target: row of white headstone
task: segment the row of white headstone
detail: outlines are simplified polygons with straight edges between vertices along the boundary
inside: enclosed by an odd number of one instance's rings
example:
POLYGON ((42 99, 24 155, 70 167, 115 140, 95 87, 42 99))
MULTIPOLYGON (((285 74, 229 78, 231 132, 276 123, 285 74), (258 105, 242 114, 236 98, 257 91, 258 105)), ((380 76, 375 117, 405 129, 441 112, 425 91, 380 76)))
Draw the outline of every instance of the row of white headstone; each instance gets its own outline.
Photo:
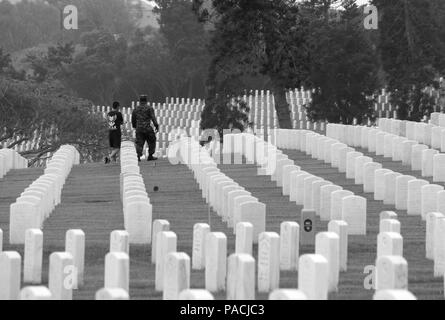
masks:
POLYGON ((209 224, 199 223, 195 224, 193 232, 192 269, 200 270, 205 269, 205 280, 206 291, 215 292, 226 290, 227 298, 232 299, 250 300, 255 298, 255 260, 252 256, 253 244, 258 242, 258 292, 272 292, 269 298, 274 299, 306 298, 302 292, 294 289, 284 290, 278 290, 280 269, 285 270, 296 269, 298 257, 299 239, 299 225, 295 222, 283 222, 282 227, 282 247, 288 250, 280 250, 280 236, 272 232, 265 232, 265 205, 261 203, 243 188, 220 172, 215 163, 205 149, 200 147, 198 143, 192 139, 182 139, 182 147, 188 149, 192 155, 198 155, 201 159, 195 163, 186 159, 182 159, 191 168, 203 192, 203 196, 209 204, 234 230, 236 237, 236 252, 227 258, 227 236, 220 232, 211 232, 209 224))
POLYGON ((10 244, 24 244, 25 238, 26 230, 31 229, 42 229, 45 219, 48 218, 54 209, 61 201, 61 192, 67 178, 73 166, 79 163, 79 153, 73 146, 67 145, 63 145, 54 154, 48 163, 43 175, 36 180, 27 188, 23 192, 10 207, 10 244))
MULTIPOLYGON (((259 239, 258 274, 258 288, 260 292, 269 292, 278 286, 280 268, 286 268, 290 265, 297 266, 298 255, 293 255, 294 259, 291 258, 288 250, 280 250, 280 248, 287 248, 294 252, 299 226, 296 222, 283 222, 282 227, 282 237, 275 233, 265 232, 260 234, 259 239), (260 239, 265 239, 266 242, 262 247, 260 239), (292 228, 293 232, 284 233, 284 231, 292 228), (284 237, 285 233, 287 235, 293 234, 293 237, 284 237), (260 248, 266 248, 265 252, 260 248), (294 261, 293 265, 290 261, 294 261)), ((323 281, 316 283, 315 281, 306 283, 306 290, 316 296, 312 299, 327 297, 328 290, 335 291, 338 283, 338 273, 340 269, 340 260, 344 270, 346 270, 347 248, 347 232, 346 228, 347 224, 343 221, 331 221, 329 228, 334 232, 318 233, 316 243, 316 252, 320 257, 314 257, 315 260, 323 258, 327 261, 335 261, 332 268, 328 267, 328 283, 325 283, 326 290, 323 289, 323 281), (337 250, 331 248, 336 246, 332 242, 337 243, 337 250), (340 241, 340 234, 343 241, 340 241), (338 261, 338 268, 335 267, 338 261)), ((204 268, 206 259, 205 252, 210 252, 205 249, 205 245, 212 241, 206 237, 211 234, 210 227, 206 224, 201 223, 195 225, 192 261, 192 267, 197 269, 204 268)), ((249 242, 249 232, 246 232, 251 224, 247 222, 241 222, 236 225, 236 229, 244 232, 236 232, 236 238, 237 248, 246 248, 247 256, 252 251, 251 244, 246 246, 249 242)), ((224 248, 224 243, 225 235, 221 235, 220 245, 210 251, 214 254, 221 246, 224 248)), ((236 146, 241 144, 235 140, 242 139, 243 135, 237 135, 232 138, 236 141, 228 145, 236 146)), ((212 254, 212 261, 218 261, 222 260, 221 255, 217 254, 215 258, 212 254)), ((246 290, 254 294, 254 286, 250 280, 250 285, 244 284, 252 289, 246 290)), ((229 281, 227 284, 227 293, 232 292, 229 281)), ((304 288, 304 280, 307 276, 302 276, 301 286, 304 288)), ((268 167, 273 168, 266 164, 262 170, 266 172, 268 167)), ((224 281, 220 281, 221 289, 224 284, 224 281)), ((224 268, 220 267, 220 272, 223 273, 224 268)), ((323 279, 323 277, 317 274, 317 278, 323 279)), ((233 137, 226 137, 225 141, 233 137)), ((241 279, 235 283, 242 283, 241 279)), ((254 259, 250 258, 253 262, 254 269, 254 259)), ((237 254, 243 251, 236 251, 237 254)), ((225 153, 229 153, 226 148, 225 153)), ((247 146, 244 142, 243 146, 247 146)), ((302 275, 306 273, 301 272, 302 275)))
MULTIPOLYGON (((152 261, 155 265, 155 290, 161 292, 163 300, 213 300, 214 298, 211 292, 218 292, 226 290, 227 298, 233 300, 251 300, 255 298, 255 261, 250 254, 238 252, 227 257, 227 239, 224 233, 207 231, 205 238, 205 254, 201 258, 200 263, 205 260, 205 289, 190 289, 190 279, 191 263, 190 258, 185 252, 177 252, 177 235, 171 231, 169 222, 165 220, 155 220, 153 224, 152 261)), ((121 244, 120 249, 116 248, 107 254, 105 266, 105 287, 96 293, 96 299, 105 300, 128 299, 129 270, 128 249, 124 249, 121 244)), ((300 291, 293 289, 280 290, 276 289, 270 295, 270 299, 304 299, 305 295, 300 291)), ((120 231, 113 231, 114 239, 121 238, 119 244, 126 243, 128 247, 128 241, 122 241, 126 236, 128 240, 128 233, 120 231)), ((196 264, 196 257, 203 253, 196 251, 196 245, 193 251, 193 264, 196 264)), ((276 265, 277 261, 269 261, 265 255, 262 261, 276 265)), ((196 224, 194 230, 201 229, 204 224, 196 224)), ((269 275, 263 275, 261 279, 264 283, 269 275)), ((271 251, 265 244, 262 250, 271 251)), ((194 246, 198 235, 194 232, 194 246)))
MULTIPOLYGON (((315 254, 299 257, 299 225, 295 222, 282 222, 280 234, 272 232, 265 232, 260 234, 259 238, 257 266, 258 270, 257 287, 259 292, 270 292, 279 288, 280 270, 299 270, 299 293, 292 289, 292 295, 285 289, 281 289, 281 299, 327 299, 328 293, 337 291, 339 272, 346 271, 347 259, 347 231, 344 225, 339 225, 337 221, 331 221, 328 226, 329 232, 321 232, 316 235, 315 254)), ((193 242, 192 269, 206 269, 206 289, 213 292, 226 290, 227 299, 255 299, 255 261, 252 256, 252 247, 251 224, 240 222, 237 226, 238 230, 247 230, 251 232, 237 233, 235 253, 229 256, 227 263, 225 259, 227 252, 225 235, 220 233, 212 233, 208 224, 202 223, 195 224, 193 242), (215 278, 220 279, 218 288, 210 285, 215 278), (228 278, 224 281, 226 271, 228 278)), ((381 215, 380 232, 378 242, 378 250, 376 288, 376 299, 401 299, 416 298, 407 291, 407 261, 402 257, 403 245, 400 241, 401 237, 399 233, 400 227, 397 221, 388 218, 395 218, 387 212, 381 215), (381 290, 389 290, 387 298, 381 290)))
POLYGON ((0 274, 0 300, 72 300, 72 289, 77 289, 83 285, 84 273, 85 249, 85 235, 83 231, 79 229, 71 229, 66 232, 65 243, 65 251, 61 252, 54 252, 49 256, 48 287, 42 286, 43 232, 39 229, 27 229, 24 247, 23 272, 23 282, 26 286, 20 291, 22 272, 22 259, 19 253, 15 251, 0 251, 0 268, 2 271, 0 274))
MULTIPOLYGON (((372 185, 366 183, 366 181, 374 181, 374 196, 375 200, 383 200, 385 204, 393 204, 397 210, 407 210, 407 215, 418 215, 427 222, 426 241, 426 258, 434 260, 434 276, 441 277, 445 275, 445 246, 441 246, 445 242, 444 225, 442 225, 443 213, 445 213, 445 191, 442 185, 431 184, 427 181, 422 179, 416 179, 414 176, 404 175, 368 163, 363 166, 365 183, 364 184, 365 193, 372 191, 372 185), (439 243, 436 247, 435 243, 439 243)), ((390 157, 397 162, 398 158, 390 157)), ((339 130, 345 130, 343 127, 339 130)), ((334 125, 338 127, 341 125, 334 125)))
POLYGON ((445 114, 439 113, 432 113, 429 123, 385 118, 380 118, 378 121, 379 128, 385 132, 394 134, 398 136, 403 136, 410 140, 416 141, 420 144, 424 144, 436 149, 441 150, 441 152, 445 152, 445 132, 443 131, 445 128, 445 114))
POLYGON ((377 239, 376 277, 375 282, 376 280, 375 286, 376 290, 408 290, 408 264, 406 260, 403 256, 403 238, 401 234, 401 225, 397 218, 397 214, 392 211, 384 211, 380 213, 379 232, 377 239))
POLYGON ((10 170, 15 169, 23 169, 28 167, 28 160, 20 155, 17 151, 10 149, 4 148, 6 149, 0 149, 0 179, 4 177, 10 170))
POLYGON ((276 182, 277 186, 282 188, 282 194, 290 197, 290 201, 295 201, 297 205, 301 205, 306 210, 314 210, 317 216, 320 216, 322 221, 339 220, 349 221, 351 234, 364 234, 366 231, 366 199, 355 196, 352 192, 344 190, 341 186, 334 185, 330 182, 304 171, 272 144, 252 135, 246 134, 233 135, 235 146, 242 146, 238 152, 242 152, 242 155, 246 157, 248 163, 251 162, 259 165, 258 172, 259 175, 269 175, 272 181, 276 182), (254 141, 254 147, 256 151, 260 150, 260 152, 253 153, 246 152, 252 138, 254 141), (354 221, 354 215, 357 219, 358 225, 354 221), (260 155, 265 154, 267 155, 260 158, 260 155), (268 150, 265 152, 261 152, 263 150, 268 150))
POLYGON ((141 175, 134 143, 129 141, 122 142, 120 162, 121 166, 120 183, 121 201, 122 201, 124 217, 124 225, 129 234, 130 243, 141 244, 149 244, 151 241, 152 215, 152 206, 146 190, 144 181, 141 175))
POLYGON ((181 156, 181 160, 194 173, 194 177, 198 183, 199 187, 202 191, 202 196, 208 204, 236 234, 236 226, 238 222, 250 222, 253 227, 253 232, 254 242, 257 242, 259 234, 265 231, 266 211, 266 206, 236 182, 221 172, 214 160, 209 154, 206 149, 201 147, 197 141, 192 138, 183 137, 180 141, 179 152, 181 156))
MULTIPOLYGON (((445 191, 443 186, 438 184, 430 184, 427 180, 421 179, 417 179, 413 176, 405 175, 386 169, 382 169, 381 165, 373 165, 366 163, 364 166, 364 192, 374 192, 375 200, 383 200, 385 204, 393 204, 399 210, 407 210, 409 215, 420 215, 424 221, 428 212, 445 212, 445 191)), ((392 150, 402 146, 401 151, 406 146, 411 146, 411 148, 407 148, 407 152, 402 152, 402 161, 405 161, 413 166, 414 161, 420 159, 423 167, 432 168, 427 164, 437 164, 433 167, 443 167, 445 162, 441 159, 444 155, 440 154, 434 156, 434 161, 430 161, 432 157, 428 157, 428 151, 436 151, 430 149, 422 151, 422 157, 418 156, 415 142, 409 141, 394 143, 394 147, 388 145, 386 136, 391 135, 380 131, 374 136, 378 137, 385 136, 381 144, 387 149, 392 150)), ((341 131, 354 126, 332 125, 336 127, 336 131, 341 131)), ((370 142, 375 133, 379 129, 372 129, 368 131, 370 142)), ((395 161, 400 161, 400 153, 396 153, 390 158, 395 161)), ((377 152, 368 144, 363 147, 367 149, 371 152, 377 152)), ((380 144, 376 140, 375 144, 380 144)))
MULTIPOLYGON (((299 223, 292 221, 286 221, 281 224, 280 236, 274 232, 261 232, 258 236, 258 273, 257 284, 259 292, 270 292, 279 288, 280 270, 297 270, 299 263, 305 266, 299 272, 300 285, 299 292, 294 289, 289 292, 284 289, 279 291, 282 298, 304 299, 308 297, 312 299, 326 299, 328 291, 336 291, 341 260, 342 269, 346 271, 347 247, 347 236, 346 223, 342 221, 332 221, 330 229, 337 231, 319 233, 316 238, 316 254, 305 257, 299 257, 300 230, 299 223), (313 271, 328 265, 330 261, 332 268, 327 268, 328 273, 319 270, 320 273, 313 271), (316 266, 319 262, 324 266, 316 266), (340 242, 340 233, 342 238, 340 242)), ((227 285, 226 290, 228 299, 253 299, 255 294, 255 261, 252 255, 252 245, 255 240, 252 223, 241 221, 236 223, 236 245, 235 254, 229 257, 228 264, 227 285), (232 275, 231 268, 237 268, 241 269, 232 275), (239 288, 239 293, 235 292, 239 288)), ((230 156, 234 153, 236 157, 246 156, 247 162, 259 164, 259 173, 278 177, 276 169, 277 156, 283 154, 272 145, 259 138, 249 134, 236 134, 234 135, 225 135, 226 146, 223 150, 224 156, 230 156), (245 152, 253 144, 253 150, 259 150, 256 154, 245 152)), ((195 225, 194 230, 192 264, 193 269, 212 268, 206 264, 218 259, 214 255, 218 247, 207 248, 211 242, 209 225, 201 223, 195 225)), ((219 260, 224 260, 227 252, 223 250, 219 255, 219 260)), ((224 289, 224 281, 220 280, 220 290, 224 289)), ((210 286, 206 289, 217 291, 217 287, 210 286)), ((226 235, 219 235, 222 240, 226 235)), ((226 247, 223 240, 221 246, 226 247)), ((222 274, 224 268, 220 268, 222 274)), ((271 294, 271 298, 276 295, 271 294)), ((221 275, 221 279, 225 276, 221 275)))
MULTIPOLYGON (((366 235, 366 219, 367 203, 366 198, 358 196, 352 192, 330 182, 306 172, 295 166, 277 161, 277 172, 282 171, 283 183, 283 195, 290 195, 290 200, 302 205, 307 209, 314 209, 322 221, 339 220, 346 221, 350 235, 366 235)), ((339 168, 341 172, 346 172, 348 178, 354 178, 357 173, 356 183, 363 183, 363 178, 359 169, 356 173, 354 160, 360 155, 334 139, 330 139, 311 131, 303 130, 292 130, 280 129, 275 131, 275 139, 277 147, 302 151, 310 155, 315 159, 322 160, 334 167, 339 168)), ((360 160, 358 165, 367 160, 373 160, 368 158, 360 160)))
MULTIPOLYGON (((422 177, 432 177, 434 182, 445 182, 445 154, 439 152, 435 147, 429 148, 427 144, 423 144, 419 137, 416 138, 417 140, 401 136, 388 131, 388 124, 396 123, 401 120, 381 119, 381 123, 386 124, 386 128, 374 128, 355 126, 348 126, 344 129, 364 137, 362 147, 368 149, 376 154, 390 158, 395 161, 401 161, 405 165, 410 165, 412 170, 421 171, 422 177), (382 120, 391 120, 391 122, 387 121, 382 120)), ((437 129, 443 131, 445 128, 439 127, 434 127, 433 132, 437 129)), ((421 125, 431 126, 424 123, 421 125)), ((445 130, 444 135, 445 140, 445 130)))
MULTIPOLYGON (((374 298, 378 299, 382 298, 379 290, 403 290, 395 293, 393 298, 405 299, 409 297, 414 298, 407 290, 408 283, 407 270, 407 263, 403 256, 403 239, 400 233, 400 223, 395 220, 386 219, 397 215, 393 211, 391 216, 384 211, 380 225, 380 232, 378 237, 377 248, 378 253, 376 262, 377 272, 375 288, 377 292, 374 298)), ((331 164, 334 157, 335 148, 333 147, 337 142, 322 140, 324 137, 314 133, 307 132, 305 133, 300 133, 300 139, 306 139, 305 145, 306 149, 302 150, 318 158, 326 162, 326 155, 331 152, 331 164), (328 150, 330 151, 317 153, 317 150, 328 150)), ((363 162, 371 163, 373 159, 363 159, 357 163, 347 163, 345 170, 348 173, 348 167, 357 169, 349 178, 354 178, 356 183, 360 183, 363 179, 357 179, 357 172, 363 171, 363 162)), ((289 135, 297 137, 297 132, 278 132, 277 144, 282 145, 286 143, 286 139, 289 135)), ((342 197, 341 190, 337 190, 331 196, 331 215, 335 210, 335 203, 337 194, 342 197)), ((339 145, 336 148, 347 147, 344 143, 343 146, 339 145)), ((347 152, 354 153, 354 150, 347 152)), ((306 185, 306 190, 310 187, 306 185)))
MULTIPOLYGON (((434 243, 445 243, 445 237, 443 232, 435 232, 435 228, 436 224, 441 226, 440 221, 442 217, 439 212, 442 207, 445 200, 445 193, 442 186, 432 185, 424 180, 416 179, 410 176, 405 176, 386 169, 382 169, 381 165, 370 161, 361 155, 356 158, 356 161, 349 167, 355 167, 355 180, 358 184, 357 172, 362 172, 364 188, 364 192, 374 192, 374 200, 383 200, 385 204, 392 204, 396 206, 396 209, 407 210, 409 214, 421 215, 424 220, 427 219, 427 232, 426 236, 427 256, 434 260, 434 270, 435 276, 440 277, 444 276, 445 256, 445 247, 440 245, 434 247, 434 243)), ((396 234, 382 234, 382 241, 390 245, 390 247, 394 246, 396 251, 403 247, 403 240, 401 236, 396 234)), ((333 160, 336 147, 341 148, 347 151, 348 147, 339 145, 332 144, 330 148, 333 160)), ((351 157, 354 153, 354 150, 348 150, 351 157)), ((406 265, 402 260, 401 265, 406 265)), ((309 144, 314 142, 307 141, 309 144)))

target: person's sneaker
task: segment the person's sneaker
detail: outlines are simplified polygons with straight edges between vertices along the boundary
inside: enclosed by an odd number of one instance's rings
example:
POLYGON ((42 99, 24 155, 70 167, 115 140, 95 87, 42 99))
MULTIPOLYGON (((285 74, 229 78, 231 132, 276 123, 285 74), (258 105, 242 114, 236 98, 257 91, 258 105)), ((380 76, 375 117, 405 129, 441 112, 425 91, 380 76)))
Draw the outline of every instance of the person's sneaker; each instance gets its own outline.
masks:
POLYGON ((109 157, 105 157, 104 162, 106 163, 104 164, 109 164, 110 162, 110 158, 109 157))
POLYGON ((151 156, 150 155, 147 159, 147 161, 154 161, 158 160, 158 158, 151 156))

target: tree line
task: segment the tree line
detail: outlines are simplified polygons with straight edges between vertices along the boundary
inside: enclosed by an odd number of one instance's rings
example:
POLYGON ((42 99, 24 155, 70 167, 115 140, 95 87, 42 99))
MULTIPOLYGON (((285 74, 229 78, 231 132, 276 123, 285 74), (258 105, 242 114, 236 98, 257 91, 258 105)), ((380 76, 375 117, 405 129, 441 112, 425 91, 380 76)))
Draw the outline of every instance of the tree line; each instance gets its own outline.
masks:
MULTIPOLYGON (((219 126, 221 114, 228 104, 232 110, 238 110, 242 105, 230 97, 238 97, 243 94, 242 76, 262 76, 267 78, 274 95, 277 117, 281 128, 291 128, 290 112, 285 93, 287 89, 303 86, 313 91, 312 102, 305 106, 309 118, 314 121, 340 122, 350 124, 355 120, 359 123, 372 118, 375 94, 386 86, 391 94, 391 103, 397 108, 398 116, 402 119, 419 120, 428 115, 437 104, 424 89, 439 87, 438 80, 445 70, 444 30, 445 18, 445 2, 438 0, 374 0, 370 2, 378 9, 378 29, 368 30, 364 28, 364 10, 358 6, 354 0, 278 0, 274 1, 262 0, 194 0, 194 9, 201 21, 209 26, 210 36, 209 50, 211 57, 207 78, 207 106, 201 123, 204 128, 219 126)), ((236 126, 246 127, 245 118, 240 118, 236 126)))

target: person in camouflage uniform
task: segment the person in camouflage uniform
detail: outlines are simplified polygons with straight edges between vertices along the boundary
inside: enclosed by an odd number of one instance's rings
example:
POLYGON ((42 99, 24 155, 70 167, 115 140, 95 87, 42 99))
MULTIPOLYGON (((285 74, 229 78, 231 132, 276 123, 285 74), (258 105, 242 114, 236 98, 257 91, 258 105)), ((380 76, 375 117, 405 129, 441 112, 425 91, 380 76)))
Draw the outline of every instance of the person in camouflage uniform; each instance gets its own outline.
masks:
POLYGON ((148 99, 146 95, 142 95, 140 98, 140 105, 136 107, 132 114, 132 125, 135 130, 136 128, 136 149, 139 162, 143 153, 143 149, 146 141, 148 143, 149 153, 149 157, 146 159, 149 161, 158 160, 153 155, 156 150, 156 134, 159 130, 159 125, 157 121, 153 107, 148 104, 148 99))

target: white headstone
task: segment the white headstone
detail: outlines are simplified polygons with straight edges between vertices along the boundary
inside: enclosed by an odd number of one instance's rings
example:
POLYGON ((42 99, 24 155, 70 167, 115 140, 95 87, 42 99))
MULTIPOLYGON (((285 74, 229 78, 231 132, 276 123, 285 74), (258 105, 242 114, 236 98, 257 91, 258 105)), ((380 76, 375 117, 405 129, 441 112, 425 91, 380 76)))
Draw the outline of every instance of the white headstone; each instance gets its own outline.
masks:
POLYGON ((328 225, 328 232, 332 232, 337 234, 339 238, 339 264, 340 272, 347 271, 348 248, 348 225, 345 221, 339 220, 331 220, 328 225))
POLYGON ((412 147, 411 156, 411 169, 415 171, 420 171, 422 168, 422 154, 423 150, 425 150, 429 148, 425 145, 421 144, 417 144, 412 147))
POLYGON ((407 207, 407 211, 408 215, 421 215, 421 188, 429 183, 428 182, 428 181, 420 179, 419 179, 408 181, 407 207))
POLYGON ((394 219, 381 219, 380 222, 379 227, 379 231, 380 233, 387 232, 393 232, 401 234, 400 233, 400 223, 398 220, 394 219))
MULTIPOLYGON (((83 286, 84 271, 85 249, 85 235, 83 231, 79 229, 71 229, 66 232, 65 245, 65 251, 72 255, 77 276, 76 282, 77 286, 83 286)), ((77 289, 76 285, 73 289, 77 289)))
POLYGON ((291 173, 289 191, 289 197, 290 201, 297 201, 297 196, 298 192, 297 187, 297 182, 298 182, 303 178, 308 177, 309 175, 307 172, 303 171, 299 170, 301 171, 295 171, 291 173), (300 177, 301 175, 301 179, 300 177))
POLYGON ((373 193, 375 189, 374 187, 375 177, 375 171, 376 171, 382 168, 382 166, 380 163, 372 162, 366 162, 363 168, 363 188, 365 193, 373 193))
POLYGON ((163 231, 158 233, 157 237, 156 260, 155 287, 157 291, 163 291, 164 269, 164 264, 166 255, 171 252, 176 252, 177 248, 177 237, 175 233, 171 231, 163 231))
POLYGON ((280 238, 278 234, 273 232, 264 232, 259 235, 258 256, 258 292, 269 292, 279 287, 280 271, 280 238))
POLYGON ((387 255, 392 256, 403 256, 403 239, 400 233, 392 232, 381 232, 378 234, 377 245, 377 258, 387 255))
POLYGON ((21 278, 21 258, 18 252, 12 251, 4 251, 0 253, 0 300, 17 300, 19 297, 21 278))
POLYGON ((128 292, 121 288, 103 288, 99 290, 98 290, 95 295, 95 300, 129 300, 129 296, 128 292))
MULTIPOLYGON (((243 189, 237 189, 229 192, 227 198, 227 215, 223 214, 223 221, 226 221, 228 226, 230 227, 234 227, 235 226, 234 222, 235 212, 234 212, 237 207, 238 206, 235 206, 236 199, 245 196, 251 196, 251 193, 243 189)), ((243 201, 247 198, 241 198, 237 200, 243 200, 243 201)))
POLYGON ((152 216, 152 205, 146 202, 141 202, 137 201, 128 204, 126 210, 127 222, 127 230, 129 234, 130 243, 139 244, 150 244, 151 240, 152 216))
POLYGON ((345 147, 341 149, 340 148, 339 154, 340 152, 339 161, 339 171, 342 173, 346 173, 347 165, 347 154, 354 151, 354 149, 350 147, 345 147))
POLYGON ((402 164, 405 165, 409 165, 411 164, 411 160, 412 148, 413 146, 417 145, 417 142, 412 140, 409 140, 402 142, 402 164))
POLYGON ((193 237, 192 260, 192 269, 197 270, 202 270, 205 266, 205 253, 206 237, 210 230, 210 226, 205 223, 196 223, 193 228, 193 237))
POLYGON ((51 293, 53 300, 72 300, 72 291, 76 285, 76 281, 77 277, 73 258, 71 254, 67 252, 55 252, 50 255, 49 262, 49 268, 48 287, 51 293))
POLYGON ((313 208, 318 216, 320 215, 321 195, 321 187, 325 186, 326 185, 332 185, 332 182, 323 180, 318 180, 312 183, 312 198, 313 208))
POLYGON ((386 173, 383 177, 385 185, 385 193, 383 201, 385 205, 386 204, 391 205, 395 205, 396 180, 397 178, 398 177, 402 175, 399 173, 393 172, 389 172, 391 173, 386 173))
POLYGON ((380 220, 389 219, 396 219, 397 221, 397 214, 393 211, 384 211, 380 212, 380 220))
POLYGON ((349 196, 342 199, 342 220, 348 224, 348 231, 350 235, 366 235, 366 231, 367 225, 366 226, 367 218, 367 205, 366 198, 358 196, 349 196))
POLYGON ((441 217, 437 219, 436 224, 434 230, 434 277, 443 277, 445 274, 445 218, 441 217))
POLYGON ((300 290, 294 289, 277 289, 270 293, 269 298, 269 300, 307 300, 307 298, 305 294, 300 290))
POLYGON ((163 300, 178 300, 180 292, 190 287, 190 257, 186 253, 180 252, 171 252, 166 255, 164 265, 163 297, 163 300))
POLYGON ((331 193, 331 199, 330 204, 331 202, 330 216, 330 220, 341 220, 342 214, 342 199, 345 197, 354 195, 352 191, 346 190, 338 190, 336 191, 331 193))
POLYGON ((310 177, 314 177, 313 175, 306 173, 308 174, 302 175, 297 175, 296 182, 296 191, 295 189, 296 194, 295 201, 297 205, 304 205, 304 193, 305 185, 304 183, 305 179, 310 177))
POLYGON ((123 230, 115 230, 110 233, 110 251, 108 252, 124 252, 128 254, 129 254, 129 235, 127 231, 123 230))
POLYGON ((354 168, 355 176, 355 184, 364 184, 364 177, 365 179, 364 172, 365 164, 372 163, 372 158, 364 156, 362 156, 357 158, 356 157, 355 166, 355 170, 354 168))
POLYGON ((293 271, 297 270, 298 266, 300 234, 300 228, 297 222, 287 221, 281 223, 280 228, 280 269, 282 270, 293 271))
POLYGON ((377 156, 384 156, 384 141, 385 137, 387 134, 386 132, 380 131, 381 132, 377 132, 375 138, 375 152, 377 156))
POLYGON ((212 292, 216 292, 221 291, 225 289, 226 282, 227 256, 227 238, 225 234, 220 232, 209 232, 206 237, 206 248, 205 271, 205 284, 206 290, 212 292))
POLYGON ((236 226, 236 231, 235 252, 237 253, 241 253, 252 254, 253 240, 253 225, 249 222, 239 222, 236 226))
POLYGON ((227 300, 255 300, 255 259, 251 255, 243 253, 230 255, 228 259, 227 282, 226 292, 227 294, 227 300))
POLYGON ((346 157, 346 163, 347 161, 346 168, 346 178, 351 179, 355 179, 355 164, 358 158, 362 156, 363 156, 363 154, 359 152, 353 151, 354 152, 349 152, 346 157))
POLYGON ((27 229, 25 237, 24 260, 23 280, 25 283, 36 284, 40 284, 41 282, 42 265, 43 251, 43 232, 39 229, 27 229))
POLYGON ((395 202, 395 206, 397 210, 407 210, 408 206, 408 183, 411 181, 416 179, 415 177, 407 175, 397 176, 396 181, 395 202))
POLYGON ((367 143, 369 152, 376 152, 376 135, 379 131, 376 129, 370 129, 368 132, 368 138, 367 143))
POLYGON ((303 205, 305 209, 314 209, 314 205, 312 197, 312 187, 314 182, 323 180, 322 178, 314 176, 313 176, 305 178, 304 181, 304 186, 303 193, 304 191, 303 201, 303 205))
POLYGON ((160 232, 166 231, 170 231, 170 223, 166 220, 158 219, 153 221, 152 236, 151 249, 151 260, 154 265, 156 262, 156 258, 157 238, 157 234, 160 232))
POLYGON ((329 277, 328 260, 324 256, 315 254, 305 254, 300 257, 299 261, 298 284, 298 289, 302 291, 306 295, 308 300, 327 300, 328 296, 329 277))
POLYGON ((395 135, 389 134, 390 135, 385 135, 384 140, 384 144, 383 148, 384 148, 383 154, 385 158, 391 158, 392 156, 393 149, 395 148, 394 140, 396 137, 395 135))
POLYGON ((331 163, 332 167, 337 168, 339 168, 340 160, 340 150, 343 148, 347 147, 345 144, 341 143, 335 143, 331 145, 331 163))
POLYGON ((323 256, 327 259, 328 263, 329 277, 329 283, 328 292, 336 292, 338 289, 339 276, 340 266, 339 259, 340 261, 340 238, 336 233, 332 232, 321 232, 316 235, 315 253, 323 256))
POLYGON ((239 222, 248 222, 252 224, 253 228, 253 242, 257 243, 259 234, 265 231, 266 225, 266 204, 256 201, 248 201, 241 204, 239 208, 239 222))
POLYGON ((341 187, 337 185, 325 185, 320 188, 320 217, 321 221, 329 221, 329 220, 331 216, 331 196, 335 191, 342 190, 342 187, 341 187))
POLYGON ((408 139, 404 137, 396 137, 394 141, 394 145, 395 144, 393 149, 392 158, 393 161, 402 161, 403 157, 403 142, 407 141, 408 139))
MULTIPOLYGON (((433 156, 433 181, 436 182, 445 182, 445 154, 437 154, 433 156)), ((443 130, 444 134, 445 136, 445 130, 443 130)))
POLYGON ((436 202, 437 208, 437 212, 445 212, 445 190, 444 190, 437 192, 437 204, 436 202))
POLYGON ((35 204, 27 202, 17 202, 10 205, 10 223, 9 234, 10 244, 24 244, 25 240, 25 233, 27 229, 41 228, 41 218, 39 214, 37 206, 35 204))
POLYGON ((104 287, 108 289, 119 288, 125 290, 128 294, 129 290, 129 276, 130 272, 129 267, 129 257, 127 253, 121 252, 109 252, 105 257, 105 266, 104 287))
POLYGON ((421 165, 422 177, 432 177, 433 175, 433 159, 435 155, 439 153, 437 150, 431 149, 426 149, 422 151, 422 161, 421 165))
POLYGON ((441 136, 443 128, 438 126, 432 128, 431 145, 432 148, 436 149, 440 149, 441 147, 441 136))
POLYGON ((386 187, 385 180, 384 178, 385 174, 391 173, 392 171, 388 169, 379 169, 374 172, 374 200, 384 200, 386 191, 385 188, 386 187))
POLYGON ((435 237, 434 237, 437 224, 438 220, 445 217, 442 213, 438 212, 431 212, 427 214, 426 221, 426 258, 432 260, 434 259, 434 243, 435 237))
POLYGON ((397 289, 401 289, 406 290, 408 286, 408 265, 406 260, 401 256, 394 256, 386 255, 378 258, 377 261, 376 286, 376 290, 397 289))
POLYGON ((423 186, 421 189, 421 210, 422 220, 426 220, 426 214, 430 212, 435 212, 439 209, 437 207, 438 197, 438 193, 444 189, 443 186, 434 184, 430 184, 423 186))
POLYGON ((282 191, 283 195, 290 195, 290 188, 291 178, 293 173, 296 172, 300 171, 300 167, 293 165, 287 165, 283 167, 282 172, 282 191))
POLYGON ((47 287, 43 286, 27 286, 29 287, 24 287, 20 292, 20 300, 52 300, 52 296, 50 291, 47 287))
POLYGON ((374 295, 373 300, 417 300, 417 298, 410 292, 406 290, 391 290, 387 289, 389 290, 381 290, 377 291, 374 295))
POLYGON ((203 289, 187 289, 182 291, 179 295, 179 300, 214 300, 214 298, 212 294, 208 291, 203 289))

